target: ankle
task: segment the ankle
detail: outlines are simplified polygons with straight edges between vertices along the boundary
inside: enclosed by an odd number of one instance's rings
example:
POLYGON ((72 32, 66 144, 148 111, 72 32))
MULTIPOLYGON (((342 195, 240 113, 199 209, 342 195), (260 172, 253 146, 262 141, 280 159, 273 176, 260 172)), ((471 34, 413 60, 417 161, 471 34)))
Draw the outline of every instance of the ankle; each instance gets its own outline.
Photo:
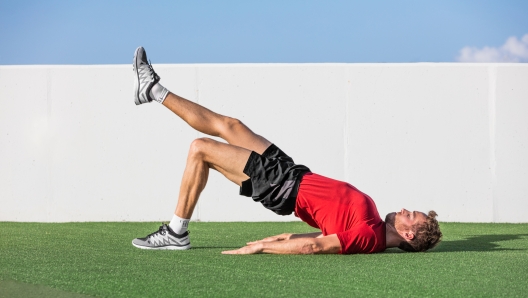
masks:
POLYGON ((159 83, 157 83, 153 85, 150 91, 150 97, 154 100, 160 103, 163 103, 169 92, 168 90, 159 83))
POLYGON ((180 235, 186 232, 188 228, 188 224, 190 220, 191 219, 187 219, 181 218, 175 215, 173 215, 173 217, 170 223, 169 222, 169 226, 175 233, 180 235))

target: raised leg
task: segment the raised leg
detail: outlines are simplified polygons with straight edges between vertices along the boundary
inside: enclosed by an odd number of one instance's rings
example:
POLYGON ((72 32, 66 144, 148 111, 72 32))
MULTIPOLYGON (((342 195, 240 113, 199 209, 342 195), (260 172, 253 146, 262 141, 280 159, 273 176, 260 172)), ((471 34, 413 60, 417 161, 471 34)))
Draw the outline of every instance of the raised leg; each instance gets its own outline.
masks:
POLYGON ((143 47, 138 47, 135 52, 133 61, 134 81, 134 100, 137 105, 155 101, 160 102, 185 121, 192 127, 199 131, 209 135, 223 138, 230 144, 251 150, 262 154, 268 146, 272 144, 268 140, 254 133, 239 120, 221 115, 213 112, 203 107, 184 98, 171 93, 159 83, 160 77, 156 74, 151 65, 148 61, 146 53, 143 47))
POLYGON ((202 138, 194 141, 191 145, 187 160, 186 168, 183 175, 177 206, 175 212, 176 216, 183 218, 190 218, 201 193, 205 187, 207 182, 210 168, 217 170, 230 180, 240 186, 242 182, 250 178, 242 172, 251 152, 247 149, 219 142, 206 138, 202 138))
POLYGON ((256 134, 240 121, 240 120, 218 114, 200 105, 190 101, 184 98, 169 92, 162 105, 164 105, 195 129, 205 134, 222 138, 230 144, 250 150, 261 154, 272 144, 268 140, 261 136, 256 134))

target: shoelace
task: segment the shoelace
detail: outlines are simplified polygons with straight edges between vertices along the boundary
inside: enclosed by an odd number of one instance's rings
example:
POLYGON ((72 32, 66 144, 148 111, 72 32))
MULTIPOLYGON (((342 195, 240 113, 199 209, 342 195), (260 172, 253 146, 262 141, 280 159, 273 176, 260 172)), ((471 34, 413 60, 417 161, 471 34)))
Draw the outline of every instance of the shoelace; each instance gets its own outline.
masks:
MULTIPOLYGON (((157 75, 153 69, 150 58, 149 61, 147 63, 148 68, 149 72, 150 75, 153 80, 155 80, 157 75)), ((136 68, 134 63, 133 66, 133 71, 136 71, 136 68)), ((144 63, 142 62, 142 64, 146 64, 144 63)))
POLYGON ((166 224, 161 224, 163 225, 159 227, 159 230, 148 235, 146 238, 149 238, 156 234, 161 233, 163 235, 165 235, 166 232, 164 232, 168 229, 165 228, 166 224))
POLYGON ((150 59, 149 59, 148 63, 149 73, 151 77, 151 78, 153 81, 157 79, 156 78, 157 75, 153 69, 153 67, 152 67, 150 59))

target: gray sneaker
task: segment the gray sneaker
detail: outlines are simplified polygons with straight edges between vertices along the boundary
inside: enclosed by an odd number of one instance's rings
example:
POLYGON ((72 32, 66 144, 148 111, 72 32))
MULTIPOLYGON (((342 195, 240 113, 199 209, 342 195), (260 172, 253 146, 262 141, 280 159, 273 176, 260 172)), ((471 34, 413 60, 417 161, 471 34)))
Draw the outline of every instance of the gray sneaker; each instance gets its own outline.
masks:
POLYGON ((158 231, 148 235, 144 238, 137 238, 132 241, 132 243, 135 247, 143 249, 168 250, 186 250, 191 248, 189 236, 189 231, 187 231, 181 235, 176 234, 168 225, 162 224, 158 231))
POLYGON ((151 64, 148 62, 146 53, 144 47, 138 47, 135 52, 133 61, 134 81, 134 94, 135 104, 138 105, 145 103, 151 102, 153 100, 150 95, 150 91, 155 84, 159 82, 160 78, 153 69, 151 64))

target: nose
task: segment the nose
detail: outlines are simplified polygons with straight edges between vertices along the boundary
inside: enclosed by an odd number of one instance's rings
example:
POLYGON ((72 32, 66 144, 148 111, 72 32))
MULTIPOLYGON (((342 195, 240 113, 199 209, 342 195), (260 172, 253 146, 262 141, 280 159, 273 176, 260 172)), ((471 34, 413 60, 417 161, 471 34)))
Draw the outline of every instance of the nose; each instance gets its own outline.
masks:
POLYGON ((409 212, 404 208, 402 208, 400 212, 403 214, 404 213, 409 212))

